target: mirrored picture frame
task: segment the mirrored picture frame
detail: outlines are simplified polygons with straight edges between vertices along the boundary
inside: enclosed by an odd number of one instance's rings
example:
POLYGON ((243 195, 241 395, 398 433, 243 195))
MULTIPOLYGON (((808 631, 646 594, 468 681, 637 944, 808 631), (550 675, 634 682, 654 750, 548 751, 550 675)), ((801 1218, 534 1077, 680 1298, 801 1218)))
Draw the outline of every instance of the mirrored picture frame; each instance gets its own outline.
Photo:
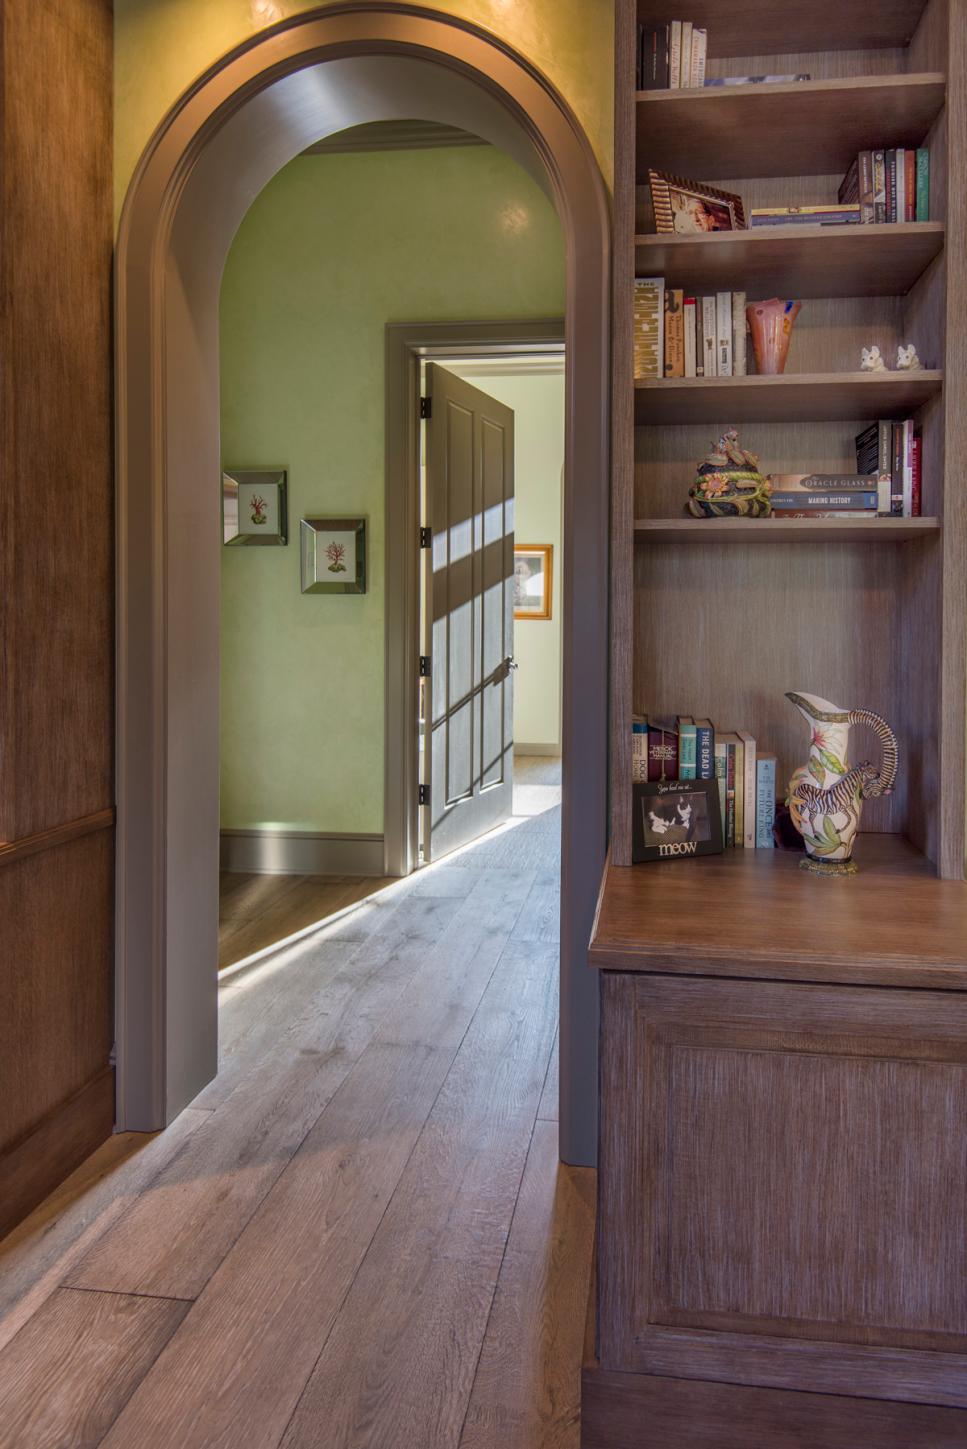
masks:
POLYGON ((223 544, 233 546, 283 546, 287 544, 287 471, 283 468, 257 469, 233 469, 225 469, 222 474, 222 520, 223 544))
POLYGON ((366 518, 332 518, 312 517, 302 519, 300 525, 301 567, 302 592, 314 594, 364 594, 366 590, 366 518))

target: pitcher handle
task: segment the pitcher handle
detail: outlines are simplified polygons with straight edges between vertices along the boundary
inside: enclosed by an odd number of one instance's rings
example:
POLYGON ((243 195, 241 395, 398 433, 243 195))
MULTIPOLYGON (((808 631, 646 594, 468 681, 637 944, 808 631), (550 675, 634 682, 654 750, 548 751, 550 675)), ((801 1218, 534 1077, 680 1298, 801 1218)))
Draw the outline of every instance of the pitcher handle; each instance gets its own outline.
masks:
POLYGON ((848 714, 849 723, 869 725, 881 742, 883 754, 881 769, 874 777, 863 785, 862 792, 864 798, 874 798, 891 792, 895 783, 898 769, 898 759, 899 747, 896 737, 891 729, 881 717, 870 711, 860 710, 851 710, 848 714))

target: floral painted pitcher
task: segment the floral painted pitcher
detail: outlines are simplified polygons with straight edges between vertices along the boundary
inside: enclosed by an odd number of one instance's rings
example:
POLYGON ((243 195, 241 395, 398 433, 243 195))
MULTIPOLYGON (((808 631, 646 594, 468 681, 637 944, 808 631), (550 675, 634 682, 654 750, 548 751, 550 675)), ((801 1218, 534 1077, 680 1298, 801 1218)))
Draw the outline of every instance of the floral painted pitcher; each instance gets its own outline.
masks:
POLYGON ((806 853, 800 867, 824 874, 851 874, 858 870, 851 856, 861 816, 863 800, 891 793, 896 779, 898 764, 898 743, 892 731, 880 716, 864 710, 844 710, 823 699, 809 694, 787 693, 786 697, 798 708, 812 728, 808 763, 795 771, 789 783, 788 804, 793 821, 804 840, 806 853), (883 762, 880 772, 867 762, 851 768, 848 759, 849 728, 854 724, 870 725, 883 744, 883 762))

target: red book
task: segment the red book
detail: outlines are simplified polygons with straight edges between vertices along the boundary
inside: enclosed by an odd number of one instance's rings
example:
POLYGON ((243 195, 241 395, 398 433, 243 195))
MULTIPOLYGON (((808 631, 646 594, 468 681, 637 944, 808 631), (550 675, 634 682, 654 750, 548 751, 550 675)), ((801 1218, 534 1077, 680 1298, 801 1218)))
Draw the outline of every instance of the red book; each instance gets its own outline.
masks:
POLYGON ((921 516, 922 500, 922 435, 919 431, 913 434, 912 447, 912 501, 911 514, 915 517, 921 516))
POLYGON ((908 147, 905 152, 905 220, 909 222, 916 222, 916 151, 908 147))
POLYGON ((677 721, 669 719, 652 720, 649 716, 648 741, 648 781, 678 780, 678 736, 677 721))

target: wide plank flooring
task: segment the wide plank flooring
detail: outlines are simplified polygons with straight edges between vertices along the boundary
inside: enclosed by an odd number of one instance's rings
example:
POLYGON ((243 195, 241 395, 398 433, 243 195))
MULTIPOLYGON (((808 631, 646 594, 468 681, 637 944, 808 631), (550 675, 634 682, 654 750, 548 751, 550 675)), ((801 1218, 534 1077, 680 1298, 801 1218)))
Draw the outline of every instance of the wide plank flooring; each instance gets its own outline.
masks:
POLYGON ((223 924, 230 922, 236 961, 313 925, 326 904, 338 917, 222 981, 220 1075, 166 1133, 115 1137, 0 1246, 0 1439, 14 1425, 17 1449, 76 1446, 278 1449, 578 1449, 579 1373, 594 1220, 594 1173, 557 1163, 557 909, 560 796, 557 761, 518 761, 514 820, 475 845, 403 882, 367 884, 236 876, 223 895, 223 924))

